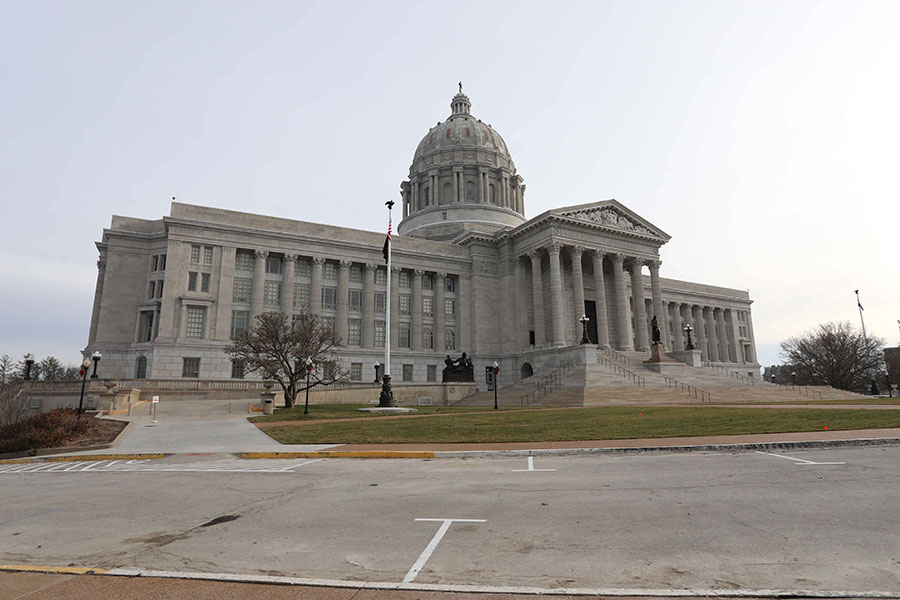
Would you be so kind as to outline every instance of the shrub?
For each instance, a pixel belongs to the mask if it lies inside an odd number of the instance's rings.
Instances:
[[[0,427],[0,453],[15,452],[39,448],[58,447],[67,445],[70,441],[87,432],[90,428],[89,419],[77,420],[77,410],[70,408],[58,408],[11,425]]]

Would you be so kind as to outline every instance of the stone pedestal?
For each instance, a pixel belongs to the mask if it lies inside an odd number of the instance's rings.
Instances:
[[[661,374],[671,374],[681,371],[685,366],[684,364],[668,357],[665,350],[665,346],[661,343],[657,342],[652,344],[650,349],[651,355],[650,359],[643,361],[643,365],[649,369]]]
[[[702,367],[701,356],[701,351],[695,349],[693,350],[688,350],[672,352],[668,353],[668,357],[692,367]]]

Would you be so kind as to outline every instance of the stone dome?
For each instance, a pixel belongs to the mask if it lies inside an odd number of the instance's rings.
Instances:
[[[516,226],[524,222],[524,184],[516,169],[505,141],[492,127],[472,115],[470,98],[462,92],[461,83],[460,90],[452,99],[450,116],[430,129],[417,146],[409,172],[409,179],[401,184],[403,203],[403,218],[398,227],[398,234],[441,240],[451,240],[464,230],[476,229],[487,233]]]

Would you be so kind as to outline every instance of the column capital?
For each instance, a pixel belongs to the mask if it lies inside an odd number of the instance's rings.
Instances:
[[[378,264],[369,263],[365,263],[364,267],[366,271],[374,271],[378,268]]]
[[[260,258],[264,259],[268,257],[269,253],[269,251],[265,250],[255,250],[255,255]]]
[[[448,275],[448,273],[444,272],[437,272],[436,275],[439,279],[446,279],[446,278]]]
[[[632,257],[628,260],[629,266],[632,270],[636,269],[639,273],[644,264],[644,259],[637,257]]]
[[[97,263],[97,268],[102,271],[105,270],[107,263],[105,257],[101,257],[103,258],[98,259],[96,265]]]
[[[580,259],[584,252],[586,248],[580,245],[577,245],[569,247],[569,252],[572,258],[576,258]]]
[[[423,269],[414,269],[413,273],[415,277],[420,278],[427,272]]]
[[[650,259],[645,261],[644,265],[645,263],[649,267],[651,271],[654,270],[658,270],[662,264],[662,261],[657,259]]]
[[[297,261],[298,257],[297,255],[293,254],[286,253],[285,255],[284,253],[284,260],[291,263],[295,263]]]
[[[616,252],[607,254],[612,262],[621,266],[624,264],[625,256],[624,254]]]
[[[237,249],[235,246],[221,246],[223,254],[227,253],[228,254],[235,254]]]
[[[323,265],[325,261],[324,257],[314,256],[310,258],[313,265]]]
[[[536,261],[539,263],[542,257],[542,253],[540,249],[535,249],[528,252],[527,255],[533,263]]]
[[[549,254],[554,254],[559,255],[562,247],[562,243],[555,241],[551,241],[546,245],[546,249]]]
[[[605,254],[601,249],[590,248],[585,251],[595,260],[602,260]]]
[[[351,267],[352,265],[352,261],[344,259],[339,261],[339,267],[342,269],[347,269]]]
[[[402,267],[392,265],[391,268],[391,273],[395,274],[399,274],[403,269]]]

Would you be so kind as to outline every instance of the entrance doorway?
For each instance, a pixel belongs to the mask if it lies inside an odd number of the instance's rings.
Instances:
[[[533,376],[533,369],[529,362],[525,362],[520,369],[520,378],[522,379]]]
[[[590,320],[588,321],[587,328],[588,337],[591,344],[597,344],[598,337],[597,332],[596,309],[596,303],[593,301],[585,300],[585,309],[584,313]],[[578,339],[581,340],[581,333],[579,330],[578,335]]]

